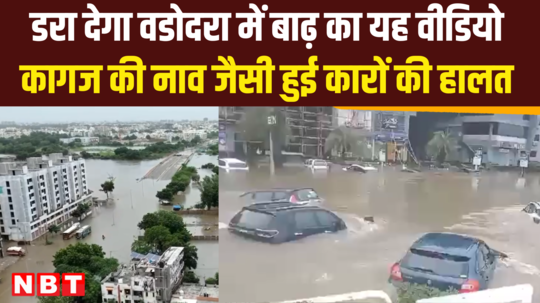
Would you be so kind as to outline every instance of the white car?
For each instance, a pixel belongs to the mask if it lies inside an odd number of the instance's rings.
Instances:
[[[237,170],[246,171],[250,169],[246,163],[246,162],[233,158],[223,158],[218,160],[218,167],[222,169],[225,169],[227,172],[233,170]]]
[[[521,211],[523,211],[529,215],[533,220],[536,224],[540,223],[540,202],[531,202]]]
[[[304,163],[305,167],[311,168],[310,167],[312,166],[312,162],[316,159],[307,159]]]
[[[323,160],[313,159],[311,162],[311,166],[310,164],[311,169],[318,170],[325,170],[329,169],[329,164],[327,161]]]
[[[378,169],[377,168],[372,166],[369,164],[361,164],[363,165],[355,164],[351,164],[350,166],[346,167],[343,168],[343,171],[358,171],[362,172],[373,171],[378,171]]]

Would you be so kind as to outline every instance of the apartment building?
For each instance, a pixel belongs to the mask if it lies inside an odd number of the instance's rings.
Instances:
[[[117,271],[110,274],[103,279],[101,283],[101,287],[103,302],[110,303],[170,303],[173,295],[180,285],[184,266],[183,256],[183,247],[170,247],[160,256],[152,254],[144,255],[132,252],[130,264],[121,265]]]
[[[49,226],[53,224],[60,225],[70,219],[72,211],[81,203],[91,203],[91,197],[87,182],[85,160],[73,160],[71,156],[63,156],[60,152],[49,156],[30,158],[22,162],[16,162],[12,159],[3,159],[0,163],[0,234],[14,241],[33,241],[46,233]]]
[[[480,115],[467,115],[459,116],[449,121],[442,122],[438,124],[438,128],[449,132],[458,138],[463,143],[461,148],[452,155],[452,160],[456,160],[464,162],[470,162],[476,150],[482,149],[483,155],[483,162],[504,166],[517,166],[520,159],[522,151],[530,152],[530,161],[539,161],[538,152],[538,142],[539,128],[538,130],[539,118],[535,115],[488,114],[482,114]]]

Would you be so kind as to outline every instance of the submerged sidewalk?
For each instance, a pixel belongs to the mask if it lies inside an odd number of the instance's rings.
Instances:
[[[0,258],[0,273],[4,271],[8,268],[14,264],[18,261],[19,261],[20,257],[12,256],[5,256],[4,258]]]

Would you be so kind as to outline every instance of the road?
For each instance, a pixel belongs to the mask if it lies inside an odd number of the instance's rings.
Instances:
[[[277,245],[267,245],[246,240],[230,233],[224,228],[220,228],[220,266],[221,286],[220,302],[275,302],[372,290],[391,290],[387,282],[391,265],[404,255],[412,243],[424,233],[448,231],[472,235],[483,239],[492,247],[508,254],[511,258],[499,264],[491,287],[509,286],[528,282],[536,288],[540,288],[540,243],[538,239],[539,226],[520,210],[540,195],[540,175],[529,175],[523,180],[518,180],[518,173],[484,173],[478,177],[464,173],[444,172],[429,172],[417,174],[403,173],[397,168],[385,167],[383,171],[364,174],[336,170],[313,173],[309,170],[287,168],[276,171],[276,175],[270,179],[268,169],[255,169],[248,172],[220,173],[220,226],[229,221],[245,203],[237,197],[245,190],[278,187],[314,187],[327,202],[325,206],[343,218],[348,226],[348,231],[337,234],[313,236],[299,241]],[[375,216],[375,224],[367,224],[360,219],[365,216]],[[538,291],[534,301],[540,302]]]
[[[163,180],[170,180],[176,172],[186,161],[195,151],[191,149],[187,149],[181,152],[181,156],[173,155],[166,158],[160,162],[154,167],[147,172],[143,179],[153,179],[158,181]]]

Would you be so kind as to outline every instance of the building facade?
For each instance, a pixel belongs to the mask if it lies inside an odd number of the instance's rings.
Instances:
[[[131,263],[122,265],[118,268],[116,272],[111,273],[101,281],[101,287],[103,302],[108,303],[169,303],[182,281],[184,264],[184,253],[182,247],[170,247],[160,256],[151,254],[143,255],[132,253],[132,258]]]
[[[486,114],[481,115],[473,115],[459,116],[452,120],[437,124],[438,128],[451,133],[458,138],[464,144],[452,156],[453,160],[464,162],[470,162],[474,155],[474,151],[481,149],[483,154],[482,162],[505,166],[517,166],[521,157],[521,152],[530,152],[530,161],[539,161],[538,152],[539,118],[535,115]]]
[[[26,162],[17,162],[6,160],[0,163],[0,234],[14,241],[33,241],[47,232],[49,226],[53,224],[60,225],[71,218],[71,214],[80,203],[91,203],[91,196],[87,182],[85,159],[73,160],[71,156],[64,156],[59,152],[58,154],[52,154],[47,157],[28,158]]]

